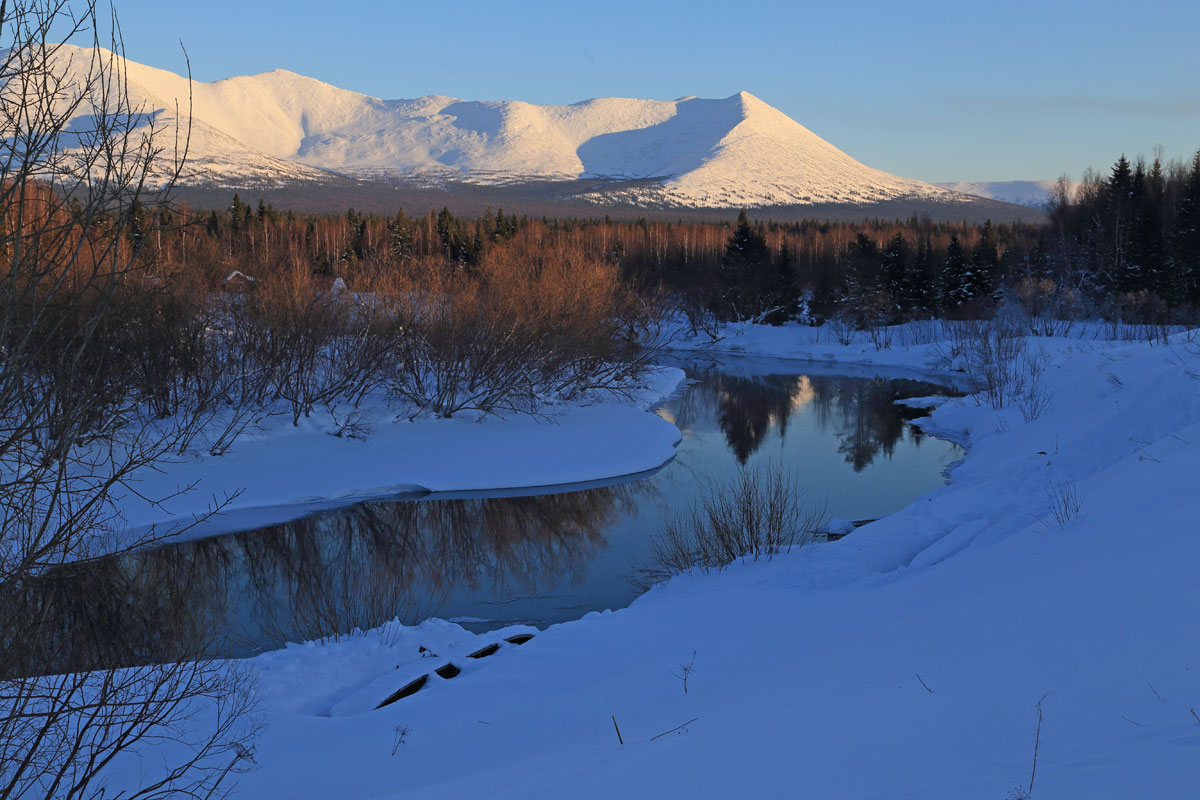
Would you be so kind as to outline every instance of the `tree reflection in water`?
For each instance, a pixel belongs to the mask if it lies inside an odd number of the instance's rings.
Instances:
[[[812,375],[772,375],[748,377],[729,375],[714,367],[696,375],[698,383],[683,399],[676,419],[681,426],[689,426],[701,419],[715,419],[737,459],[743,465],[760,448],[772,430],[777,429],[781,438],[785,438],[793,413],[804,406],[811,406],[821,427],[832,431],[840,439],[839,450],[856,472],[861,472],[881,454],[891,458],[897,444],[907,434],[919,446],[923,436],[919,429],[905,423],[925,412],[896,405],[895,400],[909,397],[947,394],[945,387],[913,380]]]
[[[64,648],[61,657],[77,667],[93,661],[139,663],[171,657],[185,639],[194,653],[196,638],[205,637],[204,651],[214,654],[269,649],[290,641],[318,640],[380,625],[396,617],[409,625],[427,618],[455,589],[489,587],[495,592],[536,592],[539,586],[568,576],[578,582],[604,542],[603,532],[614,516],[630,506],[637,484],[624,485],[532,497],[388,502],[371,502],[245,533],[195,540],[54,570],[30,590],[64,635],[54,637]]]

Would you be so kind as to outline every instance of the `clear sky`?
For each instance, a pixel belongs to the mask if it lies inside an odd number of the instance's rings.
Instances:
[[[747,89],[864,163],[893,173],[930,181],[1046,179],[1109,166],[1121,152],[1149,154],[1160,143],[1169,157],[1188,157],[1200,147],[1200,0],[989,2],[709,2],[489,0],[485,2],[366,2],[362,0],[263,2],[255,0],[114,0],[130,59],[181,72],[180,39],[189,51],[194,78],[207,80],[284,68],[385,99],[440,94],[466,99],[569,103],[602,95],[672,99],[682,96],[723,97]]]

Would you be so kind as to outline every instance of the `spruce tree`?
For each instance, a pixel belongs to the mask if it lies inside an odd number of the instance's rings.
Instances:
[[[1164,224],[1164,180],[1160,158],[1156,158],[1149,172],[1145,174],[1140,192],[1134,192],[1135,205],[1132,210],[1132,227],[1130,239],[1131,261],[1138,265],[1139,288],[1151,291],[1172,307],[1181,301],[1181,287],[1174,286],[1168,263],[1167,245]]]
[[[795,259],[791,248],[784,242],[776,259],[773,284],[771,290],[773,296],[769,303],[773,306],[778,307],[779,311],[769,317],[767,321],[773,324],[779,324],[789,319],[794,315],[797,304],[797,295],[795,269]]]
[[[136,197],[130,205],[128,213],[127,232],[134,247],[135,251],[142,246],[148,229],[147,214],[145,207]]]
[[[1134,176],[1129,163],[1123,153],[1112,169],[1109,179],[1105,185],[1107,205],[1104,221],[1105,229],[1101,232],[1107,241],[1109,266],[1106,270],[1106,282],[1114,291],[1129,291],[1132,284],[1138,281],[1129,264],[1128,241],[1128,226],[1129,210],[1134,183]]]
[[[448,262],[460,262],[465,260],[464,240],[461,222],[445,206],[436,218],[436,229],[441,241],[443,252]]]
[[[809,321],[814,324],[821,324],[834,313],[840,292],[835,265],[829,260],[824,258],[815,263],[812,288],[808,303],[808,313]]]
[[[393,256],[401,261],[407,261],[413,257],[415,244],[415,223],[407,217],[401,207],[387,226],[391,239],[390,250]]]
[[[882,262],[883,287],[891,299],[893,311],[891,320],[895,322],[901,321],[911,309],[909,294],[906,284],[909,278],[908,269],[908,243],[903,233],[897,233],[884,252]]]
[[[999,244],[996,230],[989,218],[981,230],[980,236],[972,252],[969,283],[966,293],[974,305],[983,306],[990,305],[994,298],[998,281],[998,274],[1000,261],[998,251]]]
[[[967,258],[956,235],[952,235],[947,247],[945,263],[943,268],[941,300],[943,310],[948,316],[961,313],[962,309],[973,299],[969,293],[972,276]]]
[[[247,227],[252,216],[252,212],[249,204],[243,202],[240,198],[239,194],[235,193],[230,210],[231,214],[231,226],[235,231],[239,230],[243,230]]]
[[[936,305],[936,280],[933,263],[932,245],[928,237],[923,241],[918,240],[916,252],[907,272],[904,284],[904,303],[910,315],[929,315]]]
[[[741,210],[735,228],[727,243],[718,272],[721,297],[722,312],[731,318],[742,319],[751,317],[765,310],[765,301],[770,300],[770,272],[772,268],[771,253],[762,232],[751,226],[745,210]]]
[[[1200,306],[1200,150],[1194,157],[1191,172],[1182,190],[1176,211],[1176,217],[1171,239],[1171,265],[1174,278],[1179,287],[1180,301]]]

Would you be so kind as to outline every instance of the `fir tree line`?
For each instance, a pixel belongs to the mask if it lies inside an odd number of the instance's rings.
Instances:
[[[1190,316],[1200,305],[1200,151],[1188,162],[1164,162],[1160,152],[1150,163],[1139,157],[1133,164],[1122,154],[1107,175],[1089,171],[1079,188],[1073,192],[1065,180],[1060,181],[1049,208],[1050,224],[1029,257],[1030,277],[1066,286],[1093,298],[1105,315],[1150,321],[1164,321]]]

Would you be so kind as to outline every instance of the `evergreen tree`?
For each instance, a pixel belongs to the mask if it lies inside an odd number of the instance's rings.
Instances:
[[[1180,301],[1200,306],[1200,150],[1195,155],[1190,173],[1180,195],[1171,240],[1171,267],[1175,282],[1179,289]]]
[[[1135,270],[1129,265],[1128,239],[1129,209],[1134,188],[1134,174],[1128,161],[1122,153],[1112,170],[1106,186],[1107,212],[1106,236],[1110,252],[1107,279],[1108,286],[1117,291],[1130,291],[1138,281]]]
[[[493,214],[491,207],[488,205],[482,223],[483,235],[490,241],[498,241],[496,218]]]
[[[961,314],[964,306],[969,304],[974,299],[970,294],[972,279],[971,270],[966,256],[956,235],[952,235],[948,245],[942,275],[941,305],[947,315]]]
[[[1142,177],[1139,188],[1132,192],[1130,247],[1130,262],[1136,265],[1137,288],[1152,291],[1169,305],[1174,306],[1181,300],[1182,288],[1174,286],[1168,266],[1167,242],[1164,226],[1164,181],[1160,159],[1156,158],[1149,172]],[[1134,177],[1136,185],[1138,176],[1142,175],[1143,168],[1140,163]]]
[[[391,254],[400,261],[406,261],[412,258],[414,253],[416,233],[414,221],[407,217],[401,207],[393,219],[387,223],[387,229],[391,237],[390,248]]]
[[[791,249],[785,241],[780,247],[780,251],[775,260],[775,268],[772,284],[770,288],[771,296],[768,304],[779,309],[765,320],[772,324],[781,324],[794,316],[797,304],[797,294],[795,276],[795,259]]]
[[[147,213],[143,204],[135,198],[129,207],[128,214],[127,231],[134,248],[135,252],[143,245],[148,228]]]
[[[911,308],[906,287],[909,278],[908,269],[908,243],[903,233],[897,233],[883,253],[882,264],[883,287],[890,298],[893,308],[892,321],[900,322]]]
[[[978,306],[988,306],[995,298],[1000,261],[998,252],[999,244],[996,230],[989,218],[981,230],[979,238],[972,252],[969,283],[966,294],[971,298],[970,302]]]
[[[910,314],[925,315],[931,314],[937,305],[936,289],[937,283],[934,267],[932,244],[927,236],[923,242],[919,240],[916,252],[908,271],[904,284],[904,303]]]
[[[461,222],[445,206],[436,218],[436,229],[442,244],[442,248],[447,260],[451,262],[460,262],[465,261],[464,238]]]
[[[1115,202],[1127,204],[1133,181],[1133,169],[1123,153],[1112,168],[1108,184],[1110,195]]]
[[[808,313],[809,321],[814,324],[823,324],[826,319],[833,315],[840,293],[840,289],[836,267],[830,260],[823,259],[815,264],[812,288],[808,304]]]
[[[735,228],[727,243],[718,272],[721,312],[734,319],[751,317],[764,310],[764,300],[769,300],[769,273],[772,267],[770,250],[761,231],[751,226],[745,210],[741,210]]]

